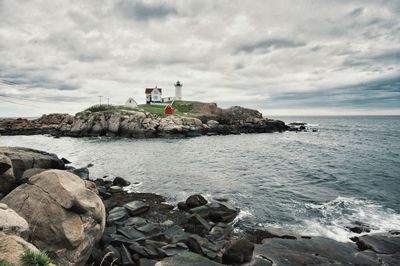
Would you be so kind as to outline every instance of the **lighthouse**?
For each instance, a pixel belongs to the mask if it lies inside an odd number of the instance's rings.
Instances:
[[[177,81],[174,86],[175,86],[175,100],[182,100],[182,83],[181,85],[180,81]]]

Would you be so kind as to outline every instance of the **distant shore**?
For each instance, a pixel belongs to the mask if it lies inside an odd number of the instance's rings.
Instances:
[[[78,113],[74,116],[67,114],[48,114],[36,119],[19,118],[15,119],[0,119],[0,135],[39,135],[47,134],[58,137],[65,136],[75,137],[102,136],[136,138],[176,138],[206,135],[223,135],[249,133],[263,133],[282,132],[289,129],[283,121],[265,118],[257,111],[237,106],[226,109],[221,109],[214,104],[190,102],[190,106],[181,104],[186,112],[180,111],[175,115],[165,116],[161,114],[158,109],[153,113],[140,109],[114,108],[108,109],[94,108]]]

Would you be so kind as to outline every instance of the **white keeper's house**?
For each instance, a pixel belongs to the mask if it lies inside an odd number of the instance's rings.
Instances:
[[[182,100],[182,84],[179,80],[174,84],[175,90],[175,97],[162,97],[162,88],[158,88],[156,85],[154,88],[146,88],[145,91],[146,100],[146,104],[159,104],[170,103],[174,101],[175,100]]]

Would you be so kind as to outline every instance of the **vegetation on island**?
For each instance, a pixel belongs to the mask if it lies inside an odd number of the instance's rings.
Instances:
[[[52,261],[46,253],[42,252],[34,252],[28,249],[22,254],[21,259],[21,261],[23,266],[47,266],[51,264],[53,262]]]
[[[132,111],[140,111],[147,112],[163,117],[164,115],[164,110],[166,105],[145,104],[141,104],[136,108],[131,108],[123,105],[97,104],[85,109],[85,111],[96,112],[109,112],[128,113]],[[191,116],[192,114],[193,105],[194,101],[174,101],[172,105],[174,109],[174,115],[182,117],[185,116]]]

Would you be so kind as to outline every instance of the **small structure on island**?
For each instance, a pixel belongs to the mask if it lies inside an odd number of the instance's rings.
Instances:
[[[174,107],[173,109],[172,104],[168,104],[164,109],[164,114],[167,115],[173,115],[174,113]]]
[[[156,85],[155,88],[146,88],[145,90],[146,100],[146,104],[157,103],[161,103],[162,101],[162,88],[158,88]]]
[[[158,88],[156,85],[154,88],[146,88],[145,91],[146,100],[146,104],[160,104],[162,105],[169,104],[176,100],[182,100],[182,84],[179,80],[174,84],[175,90],[175,97],[162,97],[162,88]]]
[[[179,79],[175,84],[174,87],[175,85],[175,100],[182,100],[182,86],[184,86],[180,83]]]
[[[125,106],[129,108],[136,108],[138,105],[136,101],[131,97],[125,102]]]

